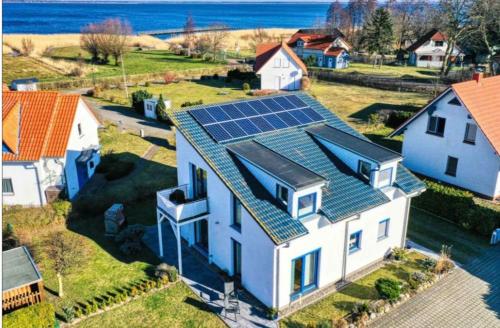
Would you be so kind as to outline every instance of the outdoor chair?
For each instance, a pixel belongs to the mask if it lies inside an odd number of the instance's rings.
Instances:
[[[226,281],[228,282],[224,282],[224,305],[225,315],[226,319],[228,313],[233,313],[235,317],[235,321],[237,321],[237,314],[240,314],[240,310],[238,294],[236,290],[235,291],[235,286],[234,281]]]

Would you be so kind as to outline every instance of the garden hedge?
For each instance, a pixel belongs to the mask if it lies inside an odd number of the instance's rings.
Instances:
[[[500,212],[477,204],[473,200],[473,195],[471,192],[447,185],[424,179],[428,190],[414,200],[414,206],[428,211],[456,223],[466,229],[474,231],[484,236],[490,236],[494,229],[500,227]]]
[[[51,328],[55,326],[55,313],[54,306],[51,304],[46,302],[42,302],[37,304],[20,309],[8,314],[4,315],[2,319],[4,328]]]

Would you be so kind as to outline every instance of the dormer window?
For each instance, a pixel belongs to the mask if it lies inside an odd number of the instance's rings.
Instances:
[[[371,177],[371,164],[368,162],[361,160],[359,160],[358,168],[358,172],[362,177],[368,181],[370,181]]]
[[[299,197],[298,202],[298,218],[302,217],[315,213],[316,209],[316,192],[305,196]]]
[[[392,168],[389,168],[382,170],[379,172],[378,183],[378,187],[381,188],[388,186],[390,186],[392,183]]]
[[[444,41],[435,41],[435,46],[438,47],[443,47],[444,43]]]
[[[279,184],[277,184],[277,194],[276,196],[277,198],[282,204],[287,205],[288,205],[288,188],[285,187]]]

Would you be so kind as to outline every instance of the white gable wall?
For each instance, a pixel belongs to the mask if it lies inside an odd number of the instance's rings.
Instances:
[[[303,74],[302,70],[297,63],[293,60],[291,58],[285,50],[281,49],[270,58],[266,64],[262,67],[258,73],[261,77],[261,89],[284,90],[299,90],[301,87],[301,81]],[[279,59],[279,65],[277,64]]]
[[[468,118],[469,112],[462,106],[447,104],[456,95],[451,91],[435,103],[437,108],[432,115],[446,118],[444,136],[441,137],[426,133],[429,115],[425,112],[406,127],[403,148],[404,164],[411,170],[444,182],[459,186],[490,197],[500,194],[499,178],[500,159],[478,126],[475,145],[468,144],[463,142],[465,134],[466,123],[475,123],[473,119]],[[448,156],[458,157],[457,175],[453,177],[445,174]]]
[[[12,180],[13,190],[12,194],[3,193],[3,204],[7,205],[40,206],[46,203],[44,188],[39,184],[41,172],[41,162],[3,162],[3,179],[9,178]]]
[[[440,68],[442,65],[446,50],[448,42],[444,41],[442,46],[436,46],[436,41],[429,40],[421,46],[415,50],[416,58],[416,66],[421,67]],[[454,56],[458,56],[459,52],[457,48],[453,48],[451,55]],[[424,60],[420,58],[422,56],[431,56],[431,60]]]

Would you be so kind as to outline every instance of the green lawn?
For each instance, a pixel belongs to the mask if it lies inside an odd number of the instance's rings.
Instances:
[[[41,81],[52,81],[64,78],[65,76],[46,64],[41,63],[32,58],[20,56],[14,57],[4,54],[2,61],[3,62],[2,73],[3,73],[2,78],[3,82],[9,83],[13,80],[19,78],[37,77]]]
[[[175,71],[193,69],[204,69],[223,66],[219,63],[206,62],[202,59],[193,59],[188,57],[176,55],[171,52],[164,50],[133,50],[124,54],[124,66],[128,75],[137,74],[166,72],[170,70]],[[51,51],[50,57],[54,59],[61,59],[71,61],[76,61],[80,54],[87,64],[90,64],[90,55],[78,47],[73,46],[69,47],[56,48]],[[102,65],[94,65],[95,73],[89,73],[87,77],[95,76],[95,78],[122,75],[122,67],[114,65],[114,59],[110,57],[110,64]]]
[[[195,295],[191,291],[184,283],[179,283],[174,286],[167,289],[129,303],[116,309],[88,319],[76,325],[76,327],[83,328],[99,328],[104,327],[108,328],[129,327],[202,327],[212,328],[225,326],[221,320],[211,312],[207,305]]]
[[[281,321],[281,327],[287,327],[291,328],[315,326],[319,322],[324,321],[328,321],[342,317],[350,313],[352,308],[355,303],[376,300],[379,298],[378,293],[375,288],[375,281],[380,278],[388,278],[397,280],[403,283],[407,283],[410,275],[412,272],[425,270],[420,265],[418,260],[423,259],[424,255],[414,252],[409,255],[410,261],[399,263],[390,263],[379,269],[350,284],[343,289],[330,295],[315,303],[302,309]]]
[[[482,254],[483,251],[488,248],[488,240],[468,232],[454,224],[443,220],[430,213],[417,209],[419,208],[411,207],[408,234],[408,238],[415,242],[435,251],[439,252],[443,244],[452,246],[452,258],[461,263],[465,264],[476,257]]]

